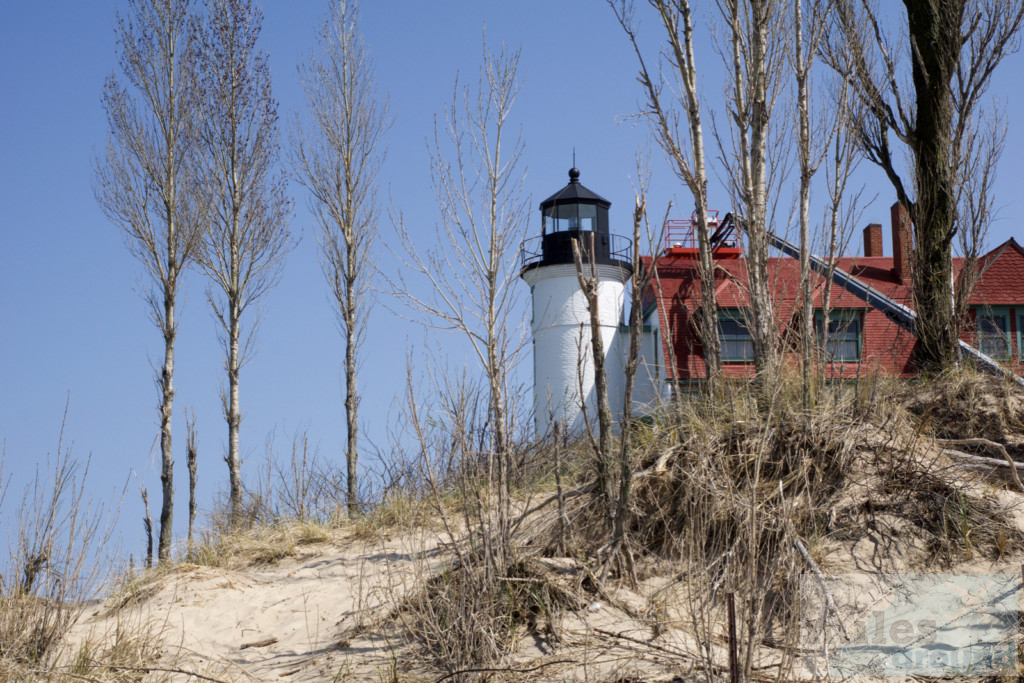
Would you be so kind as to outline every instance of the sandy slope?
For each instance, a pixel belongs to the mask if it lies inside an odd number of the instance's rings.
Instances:
[[[341,533],[330,542],[302,548],[301,555],[272,564],[233,570],[185,565],[152,574],[138,590],[139,600],[119,606],[119,596],[89,610],[68,639],[71,654],[84,642],[111,643],[117,630],[147,631],[162,642],[161,655],[146,679],[191,680],[185,672],[199,673],[217,680],[244,681],[392,681],[434,681],[442,674],[425,669],[425,664],[403,645],[395,633],[379,629],[379,617],[391,611],[402,595],[438,568],[437,533],[425,531],[366,541]],[[619,590],[580,609],[559,616],[557,646],[540,636],[523,635],[513,666],[521,670],[511,680],[631,680],[641,674],[645,681],[671,681],[679,671],[679,653],[693,646],[678,632],[669,632],[652,641],[650,623],[641,616],[649,607],[638,592]]]
[[[410,581],[437,564],[431,541],[409,535],[397,540],[362,541],[342,536],[330,543],[304,547],[299,556],[271,564],[235,570],[182,565],[153,577],[140,591],[144,598],[119,610],[96,608],[77,625],[70,639],[73,644],[87,638],[107,640],[121,622],[146,626],[163,641],[163,654],[157,666],[199,672],[224,680],[331,680],[341,671],[343,681],[349,673],[373,681],[391,665],[392,654],[402,655],[372,633],[341,643],[342,634],[400,595]]]
[[[136,600],[125,602],[123,593],[89,609],[69,637],[69,658],[85,643],[110,646],[120,632],[147,633],[162,644],[146,680],[194,680],[186,672],[200,673],[215,681],[439,681],[444,677],[400,636],[395,608],[409,590],[419,587],[441,567],[443,534],[434,529],[420,528],[360,539],[347,530],[336,531],[329,542],[297,547],[298,554],[275,563],[228,569],[183,565],[150,573],[135,589]],[[647,576],[635,590],[613,588],[553,617],[557,643],[550,636],[522,632],[510,667],[517,672],[494,680],[627,682],[665,682],[692,675],[701,664],[698,645],[687,632],[686,590],[677,580],[679,568],[666,564]],[[816,548],[821,568],[827,574],[859,574],[871,583],[883,575],[930,571],[955,574],[1019,573],[1024,555],[1007,555],[998,562],[984,561],[980,556],[953,566],[924,567],[918,559],[925,555],[910,533],[901,536],[897,547],[867,530],[844,541],[824,541]],[[1006,518],[1019,529],[1024,529],[1024,507],[1019,493],[977,482],[978,489],[1008,505]],[[553,574],[579,578],[579,567],[569,559],[539,559]],[[759,653],[766,680],[778,653],[769,646]],[[716,636],[709,645],[717,662],[726,662],[724,638]],[[851,499],[866,495],[873,483],[867,480],[849,490]],[[845,619],[857,619],[857,604],[838,605]],[[802,660],[788,676],[811,676]]]

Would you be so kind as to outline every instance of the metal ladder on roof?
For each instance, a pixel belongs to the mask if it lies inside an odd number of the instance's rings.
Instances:
[[[840,268],[834,268],[832,274],[832,282],[882,313],[891,321],[906,331],[916,336],[917,315],[914,310],[880,293]],[[959,345],[962,356],[974,360],[981,367],[999,376],[1005,377],[1024,387],[1024,378],[1007,369],[994,359],[961,339]],[[792,258],[799,259],[800,255],[799,247],[769,231],[767,235],[772,246]],[[811,253],[810,258],[811,268],[823,277],[828,277],[829,265],[825,259]],[[727,213],[721,224],[734,224],[741,230],[746,230],[742,220],[736,220],[732,213]]]

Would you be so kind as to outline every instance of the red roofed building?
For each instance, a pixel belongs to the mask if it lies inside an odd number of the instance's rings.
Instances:
[[[701,290],[695,244],[684,239],[688,224],[667,226],[666,247],[656,259],[645,257],[645,266],[656,263],[656,274],[644,299],[645,322],[650,334],[644,355],[646,370],[655,385],[704,379],[707,373],[698,333]],[[913,359],[917,339],[875,309],[837,285],[831,286],[828,340],[822,335],[825,297],[825,278],[812,272],[816,329],[825,348],[827,371],[834,379],[873,375],[908,377],[916,373]],[[979,259],[979,278],[971,297],[971,333],[965,339],[990,356],[1019,365],[1024,357],[1024,251],[1012,238]],[[715,287],[724,375],[734,377],[750,376],[753,371],[753,346],[745,324],[748,307],[746,262],[733,242],[716,251]],[[873,223],[864,229],[864,256],[837,258],[836,266],[875,291],[913,309],[910,278],[910,230],[893,229],[893,256],[883,255],[882,226]],[[794,258],[783,256],[767,259],[768,278],[772,288],[780,351],[796,355],[800,267]],[[901,205],[892,206],[893,227],[910,224],[900,220]],[[955,258],[954,269],[959,272],[964,262]]]
[[[985,353],[997,359],[1012,362],[1019,375],[1024,365],[1024,250],[1012,237],[979,259],[978,267],[979,277],[971,296],[971,336],[965,338]]]
[[[626,360],[630,342],[625,315],[626,285],[634,271],[630,240],[610,233],[610,202],[580,184],[579,169],[569,170],[569,183],[540,204],[540,234],[523,241],[520,276],[530,288],[534,415],[537,434],[547,436],[558,422],[566,434],[593,427],[597,413],[595,349],[602,349],[611,413],[623,414]],[[864,229],[864,256],[837,258],[835,266],[853,279],[846,282],[864,297],[857,297],[835,283],[826,295],[825,277],[812,272],[816,325],[829,376],[839,379],[878,375],[901,377],[913,376],[916,338],[863,300],[871,299],[897,317],[908,317],[913,306],[910,286],[911,236],[905,210],[899,204],[892,206],[892,256],[884,256],[882,225],[872,224]],[[697,324],[701,294],[694,237],[690,221],[672,221],[666,226],[665,247],[655,256],[642,259],[643,266],[656,274],[643,299],[644,330],[632,400],[634,414],[648,413],[672,395],[672,386],[703,380],[707,375]],[[1012,238],[978,260],[980,278],[972,293],[968,341],[990,356],[1022,368],[1024,345],[1024,251]],[[738,236],[730,232],[729,222],[710,215],[716,266],[714,280],[724,375],[741,378],[753,374],[753,346],[746,325],[748,308],[746,264]],[[794,257],[770,257],[767,265],[781,354],[796,361],[800,265]],[[573,251],[588,265],[580,266],[594,293],[593,305],[582,291]],[[958,259],[952,267],[959,273],[964,263]],[[791,245],[779,245],[787,253],[795,253]]]

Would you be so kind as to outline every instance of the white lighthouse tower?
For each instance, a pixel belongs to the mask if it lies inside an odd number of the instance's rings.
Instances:
[[[611,203],[579,183],[579,169],[569,170],[569,184],[541,203],[541,235],[524,242],[521,276],[531,289],[535,419],[538,436],[550,433],[553,421],[560,422],[564,433],[578,433],[585,427],[582,406],[586,406],[591,425],[596,426],[597,417],[590,317],[585,296],[580,288],[573,257],[572,239],[578,240],[585,266],[585,274],[590,275],[589,263],[594,262],[599,280],[598,305],[600,327],[606,358],[610,403],[614,415],[622,415],[625,344],[626,335],[622,333],[625,283],[632,275],[631,244],[626,238],[610,235],[608,213]]]

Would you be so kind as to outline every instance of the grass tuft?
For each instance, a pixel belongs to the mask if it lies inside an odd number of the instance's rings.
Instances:
[[[198,565],[233,569],[254,565],[275,563],[285,558],[296,556],[303,547],[329,542],[332,537],[330,531],[325,525],[309,522],[283,522],[272,525],[256,525],[247,529],[203,534],[193,553],[193,562]]]

